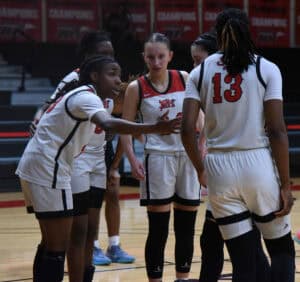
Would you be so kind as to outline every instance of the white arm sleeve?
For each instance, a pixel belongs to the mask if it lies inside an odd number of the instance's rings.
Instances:
[[[200,101],[199,91],[198,91],[197,87],[200,74],[200,70],[201,66],[199,66],[192,70],[192,71],[189,75],[186,84],[185,95],[185,99],[188,98],[196,99],[196,100]]]
[[[103,111],[106,112],[106,109],[105,109],[101,100],[98,96],[87,91],[88,92],[83,92],[73,96],[67,101],[67,106],[72,115],[78,118],[84,119],[87,118],[90,120],[95,113],[99,111]]]
[[[283,99],[282,94],[282,77],[279,69],[278,66],[271,62],[263,58],[262,58],[260,67],[261,73],[263,79],[266,84],[266,89],[264,97],[264,101],[265,101],[273,99],[277,99],[281,100]]]

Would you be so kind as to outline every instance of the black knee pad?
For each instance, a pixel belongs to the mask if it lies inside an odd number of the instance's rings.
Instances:
[[[33,272],[34,282],[37,282],[36,278],[39,277],[39,273],[41,272],[41,265],[43,254],[45,250],[43,245],[39,244],[37,248],[37,249],[34,260],[33,267]]]
[[[166,212],[148,212],[148,236],[146,241],[145,252],[145,257],[147,273],[148,277],[154,279],[162,278],[164,259],[164,251],[168,235],[169,225],[170,211]]]
[[[37,277],[34,278],[34,281],[39,282],[60,282],[63,280],[64,272],[65,252],[53,252],[45,251],[43,254],[41,261],[41,270]]]
[[[176,271],[182,273],[188,273],[190,270],[193,254],[194,246],[193,241],[194,243],[194,228],[197,211],[187,211],[176,209],[174,209],[174,221],[175,243],[175,257]]]
[[[266,246],[271,258],[271,272],[272,282],[279,282],[283,281],[288,282],[295,282],[295,250],[294,243],[291,236],[291,233],[289,233],[281,238],[273,239],[265,239]]]
[[[92,282],[95,270],[95,266],[91,265],[85,268],[83,282]]]
[[[101,209],[102,207],[104,197],[105,189],[101,188],[94,187],[90,187],[89,202],[89,208],[96,208]]]
[[[225,241],[232,262],[233,270],[233,277],[232,282],[251,282],[256,281],[256,254],[257,244],[255,232],[252,230],[244,234],[235,238]]]
[[[207,217],[204,223],[202,233],[200,237],[200,243],[202,256],[201,257],[201,268],[199,282],[216,282],[218,281],[222,271],[224,262],[224,241],[218,226],[216,222],[209,219]]]
[[[282,237],[274,239],[266,239],[264,240],[268,251],[271,257],[274,255],[281,254],[285,254],[295,257],[295,250],[294,243],[292,239],[291,233],[288,233],[288,234]]]

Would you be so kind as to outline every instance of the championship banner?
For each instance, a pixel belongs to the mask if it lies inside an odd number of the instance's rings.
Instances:
[[[258,47],[289,47],[290,29],[289,19],[290,17],[289,1],[283,0],[275,0],[271,1],[259,0],[254,1],[249,1],[249,10],[250,28],[253,40]]]
[[[126,1],[122,0],[102,0],[100,2],[102,13],[103,23],[103,27],[112,34],[112,37],[119,37],[120,41],[124,37],[129,36],[141,41],[144,41],[150,34],[150,1],[146,0],[130,0]]]
[[[0,1],[0,41],[3,42],[15,41],[20,42],[32,41],[33,40],[37,41],[41,41],[42,36],[41,25],[42,24],[41,17],[41,1],[37,0],[29,0],[25,1]]]
[[[79,41],[83,34],[89,31],[99,29],[98,9],[98,5],[97,0],[47,0],[47,42],[71,43],[75,43]]]
[[[217,16],[221,11],[227,8],[236,8],[243,9],[243,0],[203,0],[203,7],[202,11],[203,25],[202,32],[207,32],[211,30],[215,25]]]
[[[173,41],[181,41],[192,42],[199,34],[199,19],[197,1],[193,0],[187,0],[183,1],[177,0],[170,1],[166,0],[155,0],[155,22],[154,31],[163,33],[169,37]]]

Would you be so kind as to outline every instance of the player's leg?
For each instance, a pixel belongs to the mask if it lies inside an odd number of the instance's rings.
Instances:
[[[189,275],[193,256],[194,246],[194,228],[198,207],[200,204],[200,186],[199,186],[196,172],[190,160],[185,153],[177,153],[180,154],[173,158],[173,165],[177,170],[176,179],[174,201],[174,222],[175,244],[175,257],[176,279],[187,279]]]
[[[71,184],[73,196],[74,214],[71,234],[69,247],[67,253],[68,270],[69,274],[69,278],[71,282],[82,282],[85,266],[85,250],[87,234],[88,222],[89,189],[90,187],[90,172],[93,166],[93,164],[86,153],[82,153],[81,155],[74,160],[73,165],[71,179]]]
[[[94,270],[93,265],[93,259],[94,241],[95,237],[99,230],[100,212],[102,205],[104,196],[105,188],[91,187],[90,190],[89,204],[88,215],[88,227],[86,243],[85,250],[85,267],[84,282],[91,282],[93,277]]]
[[[206,217],[204,222],[203,227],[202,233],[200,237],[201,257],[201,268],[200,273],[199,282],[217,282],[221,274],[223,268],[224,258],[224,241],[218,226],[210,210],[206,210]]]
[[[172,201],[175,190],[175,170],[170,162],[173,156],[169,156],[152,154],[146,154],[145,161],[145,168],[147,176],[146,180],[141,182],[141,190],[140,188],[141,197],[140,204],[147,207],[148,225],[148,233],[145,248],[145,258],[148,280],[151,282],[157,282],[162,281],[164,262],[164,252],[168,236],[169,229],[170,209],[170,205]]]
[[[256,281],[256,255],[257,243],[254,231],[252,225],[251,214],[240,195],[241,191],[243,187],[240,182],[239,177],[236,176],[236,172],[240,171],[239,152],[233,152],[231,153],[214,153],[206,155],[205,163],[208,175],[209,201],[211,205],[213,214],[219,227],[226,244],[232,262],[233,270],[233,282],[251,282]]]
[[[72,193],[70,189],[65,190],[55,189],[40,186],[35,184],[29,183],[29,187],[32,197],[32,202],[36,217],[39,222],[42,235],[42,249],[38,248],[35,258],[36,267],[34,270],[34,274],[33,281],[38,282],[44,281],[47,282],[59,282],[63,280],[65,255],[68,246],[72,223],[73,206]]]
[[[84,273],[85,257],[85,249],[87,233],[88,223],[88,209],[89,191],[73,194],[74,214],[71,234],[69,247],[67,253],[68,270],[69,274],[69,280],[73,282],[82,282],[83,277]]]
[[[120,217],[121,219],[120,210],[119,196],[120,182],[120,178],[115,178],[114,182],[108,181],[107,186],[107,190],[105,196],[106,205],[105,206],[105,216],[107,225],[108,235],[108,246],[106,254],[109,259],[113,262],[120,263],[133,263],[136,258],[130,255],[121,248],[120,241]],[[105,158],[107,169],[108,174],[113,161],[114,156],[114,152],[112,142],[108,140],[105,152]]]
[[[295,280],[295,251],[291,233],[290,215],[278,218],[275,217],[274,212],[280,209],[280,190],[275,168],[270,151],[266,149],[260,149],[248,154],[248,159],[247,163],[254,163],[255,165],[253,171],[249,169],[245,170],[245,175],[243,176],[248,185],[246,186],[244,198],[251,210],[255,223],[263,235],[267,249],[271,258],[271,281],[283,281],[290,282]]]

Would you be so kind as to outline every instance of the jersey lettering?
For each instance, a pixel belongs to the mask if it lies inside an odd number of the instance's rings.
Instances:
[[[160,111],[162,111],[162,110],[167,108],[171,108],[175,107],[175,103],[176,99],[165,99],[163,100],[159,100],[160,106]]]
[[[225,84],[230,86],[230,88],[225,90],[223,94],[224,98],[227,102],[234,102],[238,101],[241,97],[243,92],[241,88],[241,84],[243,80],[241,74],[238,74],[234,76],[227,74],[224,78],[224,80]],[[214,90],[213,103],[215,104],[220,103],[224,102],[223,101],[221,93],[221,73],[215,73],[215,74],[212,79],[212,81],[214,86]]]
[[[103,131],[103,129],[99,126],[97,125],[94,132],[96,134],[101,134]]]

